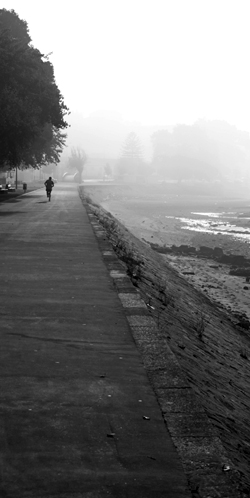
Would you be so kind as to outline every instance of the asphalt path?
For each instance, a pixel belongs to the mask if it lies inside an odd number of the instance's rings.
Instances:
[[[52,201],[48,202],[43,188],[0,204],[0,336],[1,340],[0,355],[0,494],[1,498],[87,497],[186,498],[190,496],[181,463],[165,424],[158,404],[145,372],[140,355],[135,345],[127,319],[88,216],[74,184],[56,184],[52,194]]]

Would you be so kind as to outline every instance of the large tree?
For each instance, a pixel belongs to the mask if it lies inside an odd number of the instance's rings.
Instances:
[[[134,160],[138,161],[142,159],[142,153],[140,141],[138,137],[135,132],[130,132],[127,136],[124,143],[122,147],[122,152],[121,157],[130,160]]]
[[[139,138],[135,132],[130,132],[127,136],[122,146],[121,156],[119,162],[118,166],[118,170],[120,175],[129,174],[129,175],[133,174],[137,175],[141,169],[143,163],[142,150],[141,144]]]
[[[56,163],[59,155],[58,139],[62,147],[65,136],[62,132],[68,125],[65,119],[68,111],[63,98],[55,82],[53,66],[48,59],[30,44],[30,37],[28,31],[27,23],[19,18],[15,12],[0,9],[0,65],[1,69],[0,88],[0,144],[0,167],[27,166],[38,167],[46,162],[46,155],[50,160],[53,155]]]

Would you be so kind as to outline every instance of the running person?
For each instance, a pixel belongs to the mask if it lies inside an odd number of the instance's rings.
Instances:
[[[51,176],[50,178],[49,176],[49,179],[45,181],[44,186],[45,184],[47,196],[49,198],[49,202],[50,200],[52,189],[54,187],[54,183]]]

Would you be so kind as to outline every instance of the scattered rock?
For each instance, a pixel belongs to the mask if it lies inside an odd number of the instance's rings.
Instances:
[[[221,248],[217,246],[213,248],[206,246],[202,246],[197,250],[195,247],[182,244],[180,246],[172,245],[171,247],[161,246],[154,243],[150,243],[152,249],[160,253],[166,254],[169,253],[181,255],[194,255],[198,257],[203,258],[212,259],[224,264],[230,265],[236,267],[236,270],[246,272],[239,276],[250,276],[250,259],[245,258],[243,255],[225,254]],[[217,269],[219,267],[214,264],[213,268]],[[153,238],[153,236],[150,237]]]
[[[246,259],[245,256],[239,255],[224,255],[220,258],[220,262],[223,263],[234,266],[240,267],[244,267],[249,266],[249,260]],[[250,274],[250,268],[249,270],[249,276]]]
[[[178,343],[178,347],[183,350],[185,349],[185,345],[181,343]]]
[[[198,256],[202,256],[208,258],[213,258],[214,254],[214,249],[206,246],[201,246],[198,252]]]
[[[172,246],[172,250],[177,253],[186,254],[196,254],[196,248],[194,247],[182,244],[178,247],[174,246]]]
[[[214,251],[214,256],[215,258],[222,257],[224,253],[223,254],[223,250],[219,247],[215,246],[217,247],[215,247],[213,253]]]
[[[246,330],[249,330],[250,328],[250,322],[248,320],[242,319],[237,323],[237,325]]]
[[[248,359],[248,355],[247,354],[246,349],[243,348],[240,352],[240,356],[244,359]]]
[[[237,276],[250,277],[250,268],[237,268],[235,269],[231,269],[229,272],[230,275]]]

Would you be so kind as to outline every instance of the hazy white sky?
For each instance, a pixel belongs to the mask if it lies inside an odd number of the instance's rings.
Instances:
[[[69,1],[55,0],[45,0],[38,2],[31,0],[0,0],[0,8],[13,9],[28,23],[33,44],[43,53],[53,52],[50,59],[54,66],[57,83],[70,109],[80,111],[85,116],[96,110],[103,109],[120,111],[125,119],[139,121],[143,124],[160,124],[191,123],[202,116],[211,119],[224,119],[240,128],[250,131],[250,31],[249,26],[250,0],[73,0]]]

